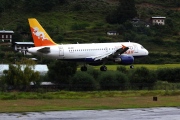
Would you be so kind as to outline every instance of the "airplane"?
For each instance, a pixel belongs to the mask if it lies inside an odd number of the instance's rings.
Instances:
[[[107,71],[107,66],[106,68],[105,63],[108,61],[113,61],[116,63],[124,65],[130,65],[130,68],[134,68],[133,64],[134,60],[134,58],[147,56],[148,54],[148,50],[146,50],[143,46],[138,43],[132,42],[121,42],[101,43],[94,43],[78,44],[80,43],[74,44],[58,44],[54,42],[40,24],[35,18],[28,18],[29,24],[35,47],[28,48],[28,52],[35,55],[43,56],[49,58],[60,60],[71,61],[81,62],[85,64],[81,67],[81,71],[87,71],[87,64],[95,66],[98,65],[102,65],[100,68],[101,71]]]

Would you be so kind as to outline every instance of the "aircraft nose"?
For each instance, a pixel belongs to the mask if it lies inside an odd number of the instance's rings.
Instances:
[[[148,50],[145,50],[145,54],[148,55],[149,54]]]

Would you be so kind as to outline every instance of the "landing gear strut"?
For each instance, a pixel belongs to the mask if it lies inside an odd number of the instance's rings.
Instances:
[[[107,71],[107,67],[104,65],[100,67],[100,70],[103,71]]]
[[[81,69],[81,71],[87,71],[87,67],[86,66],[82,66]]]
[[[132,65],[130,65],[130,68],[133,69],[135,67]]]

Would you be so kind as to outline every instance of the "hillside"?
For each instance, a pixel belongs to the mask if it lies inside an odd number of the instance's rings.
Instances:
[[[156,3],[151,0],[146,1],[142,0],[136,0],[136,6],[139,18],[147,22],[153,16],[165,16],[169,20],[172,25],[171,27],[167,26],[158,28],[153,27],[147,28],[135,28],[124,31],[118,36],[109,36],[105,33],[108,31],[123,29],[121,28],[127,25],[108,24],[105,19],[107,15],[111,10],[115,9],[118,3],[118,0],[90,0],[92,1],[84,0],[78,0],[74,1],[72,0],[68,0],[68,3],[60,3],[56,5],[47,11],[42,9],[42,7],[36,7],[32,9],[28,9],[24,7],[31,7],[28,2],[27,6],[22,1],[16,2],[12,2],[10,7],[1,9],[0,20],[0,29],[11,30],[15,31],[14,37],[14,41],[32,41],[30,34],[29,27],[27,19],[32,17],[37,18],[42,25],[54,40],[59,43],[73,43],[80,42],[78,43],[99,42],[127,41],[138,42],[148,49],[150,53],[154,53],[152,55],[153,57],[160,53],[162,57],[165,54],[179,55],[180,47],[180,38],[179,34],[180,28],[180,19],[179,6],[174,4],[175,3],[169,4],[166,2],[163,3],[159,0]],[[24,32],[27,35],[24,38]],[[41,12],[37,11],[40,10]]]

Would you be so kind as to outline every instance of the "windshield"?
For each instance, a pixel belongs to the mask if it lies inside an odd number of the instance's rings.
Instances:
[[[145,49],[142,45],[141,48],[141,49]]]

